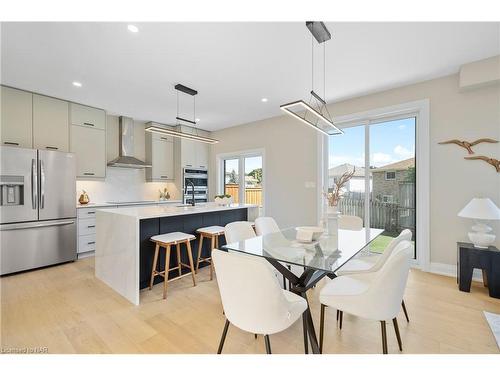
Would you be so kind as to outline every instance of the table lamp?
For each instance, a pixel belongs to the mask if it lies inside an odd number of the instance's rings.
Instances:
[[[495,240],[496,236],[491,232],[492,228],[482,221],[487,220],[500,220],[500,209],[495,204],[495,203],[488,198],[473,198],[458,214],[459,217],[471,218],[474,219],[475,223],[472,227],[472,231],[468,233],[468,237],[475,247],[480,248],[488,248]]]

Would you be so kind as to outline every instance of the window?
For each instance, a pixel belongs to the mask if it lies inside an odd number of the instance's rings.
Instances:
[[[395,180],[396,178],[396,172],[394,171],[387,171],[389,172],[385,172],[385,180]]]
[[[370,244],[370,250],[376,252],[383,252],[389,242],[404,229],[410,229],[416,236],[416,165],[415,161],[416,117],[410,116],[389,120],[379,119],[371,121],[367,120],[344,127],[345,135],[329,138],[329,172],[330,180],[334,182],[338,176],[355,169],[355,173],[349,182],[345,185],[338,207],[341,212],[346,215],[354,215],[363,218],[364,226],[367,227],[384,229],[383,234]],[[354,189],[357,183],[358,189]]]
[[[234,203],[239,203],[254,204],[258,205],[262,214],[264,202],[263,186],[264,182],[263,159],[262,153],[250,152],[252,153],[233,154],[223,157],[217,156],[220,161],[220,169],[222,172],[221,187],[219,190],[219,194],[231,195]],[[240,170],[245,173],[240,174]]]

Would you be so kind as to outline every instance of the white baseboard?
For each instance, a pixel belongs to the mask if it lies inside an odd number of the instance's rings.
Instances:
[[[456,278],[457,276],[457,266],[448,264],[431,262],[428,272],[434,273],[436,274],[448,276]],[[481,282],[483,281],[482,274],[481,270],[477,269],[474,269],[473,274],[473,280]]]

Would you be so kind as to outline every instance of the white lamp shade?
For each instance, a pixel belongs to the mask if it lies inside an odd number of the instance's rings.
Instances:
[[[495,204],[495,203],[488,198],[473,198],[458,214],[458,216],[468,218],[484,220],[500,220],[500,210]]]

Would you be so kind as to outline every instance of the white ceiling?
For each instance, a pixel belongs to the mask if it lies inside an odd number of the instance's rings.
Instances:
[[[176,95],[173,86],[179,82],[198,90],[196,101],[200,127],[211,131],[278,115],[280,104],[302,98],[308,99],[311,86],[311,36],[303,23],[135,23],[139,28],[139,33],[128,32],[126,23],[3,23],[1,31],[1,83],[106,109],[110,113],[132,116],[136,119],[174,123],[176,114]],[[458,71],[461,64],[500,54],[500,23],[328,23],[333,38],[326,45],[326,97],[329,102],[454,73]],[[316,91],[322,94],[322,47],[316,47]],[[192,116],[192,107],[187,98],[180,105],[187,110],[180,115]],[[73,87],[72,81],[82,82],[82,88]],[[263,97],[269,98],[267,103],[260,102]]]

